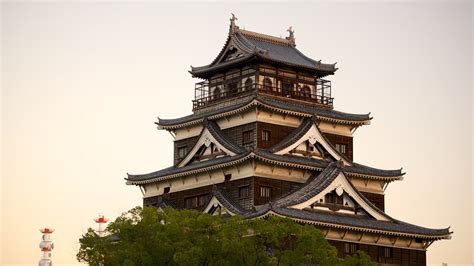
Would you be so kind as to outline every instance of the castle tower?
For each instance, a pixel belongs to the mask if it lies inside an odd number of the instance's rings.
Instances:
[[[39,245],[40,248],[43,253],[39,262],[39,266],[52,266],[51,252],[54,247],[54,243],[52,242],[51,235],[54,231],[54,229],[48,228],[43,228],[39,231],[43,234],[42,236],[42,240]]]
[[[335,110],[331,83],[328,78],[337,71],[335,64],[329,64],[309,58],[296,48],[295,33],[290,26],[288,38],[280,38],[238,28],[233,14],[225,46],[210,64],[191,68],[190,74],[201,81],[196,83],[191,115],[174,119],[158,119],[158,129],[170,131],[174,138],[174,166],[146,174],[127,174],[126,183],[140,187],[143,197],[143,204],[159,207],[168,206],[198,210],[216,215],[242,215],[248,218],[262,218],[272,215],[284,216],[306,224],[312,224],[323,232],[327,240],[337,248],[339,256],[343,257],[362,250],[379,263],[426,265],[426,250],[436,240],[449,239],[452,233],[449,228],[433,229],[413,225],[393,218],[385,213],[385,190],[391,182],[402,181],[404,174],[400,168],[393,170],[378,169],[355,162],[353,146],[354,132],[358,127],[369,125],[372,118],[369,114],[353,114]]]

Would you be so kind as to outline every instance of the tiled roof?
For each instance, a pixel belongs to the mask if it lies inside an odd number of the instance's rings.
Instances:
[[[272,208],[272,211],[280,215],[291,218],[307,221],[337,226],[345,226],[358,229],[364,231],[371,230],[369,229],[384,231],[389,233],[392,232],[403,234],[425,236],[439,238],[447,238],[451,233],[448,228],[436,229],[427,228],[395,220],[391,221],[381,221],[364,217],[360,217],[353,215],[346,215],[329,212],[319,211],[311,211],[288,208]]]
[[[323,190],[332,183],[334,179],[338,176],[342,169],[336,166],[338,162],[331,162],[321,173],[315,172],[314,171],[313,176],[308,179],[308,182],[296,191],[276,201],[275,202],[275,206],[282,207],[290,206],[298,204],[306,201],[312,198]]]
[[[305,222],[308,222],[331,227],[348,227],[353,230],[370,231],[377,231],[388,234],[400,234],[418,237],[437,238],[447,238],[451,233],[448,228],[438,229],[433,229],[422,227],[407,223],[394,219],[387,215],[376,207],[354,188],[361,198],[371,207],[384,216],[388,218],[388,221],[377,220],[369,216],[360,216],[348,214],[341,214],[334,212],[315,210],[302,210],[287,207],[308,200],[324,190],[340,173],[341,169],[337,164],[337,162],[333,162],[317,176],[312,176],[307,183],[298,190],[288,195],[261,206],[256,206],[256,209],[252,211],[246,211],[237,203],[231,200],[229,196],[225,193],[220,192],[218,200],[227,208],[234,213],[243,215],[247,218],[253,218],[265,216],[273,213]]]
[[[253,151],[249,151],[233,156],[226,156],[191,164],[181,167],[172,166],[161,170],[146,174],[132,175],[134,174],[128,174],[126,179],[128,184],[137,185],[156,181],[208,171],[237,164],[252,158],[271,163],[287,166],[292,165],[296,167],[313,170],[324,169],[332,162],[308,157],[288,155],[276,155],[264,150],[257,149]],[[402,174],[400,170],[385,170],[373,168],[357,164],[357,166],[346,166],[343,171],[348,174],[359,173],[368,176],[373,176],[377,178],[385,177],[390,181],[399,178]]]
[[[311,118],[305,118],[301,123],[299,127],[295,129],[288,135],[278,143],[272,146],[269,151],[273,153],[282,150],[286,148],[304,136],[307,131],[311,128],[314,123]]]
[[[288,40],[259,33],[238,29],[229,33],[225,44],[221,51],[214,61],[208,65],[197,67],[192,67],[190,73],[196,77],[207,78],[211,74],[222,69],[241,64],[250,60],[259,60],[268,61],[316,72],[321,76],[333,74],[337,69],[334,64],[324,64],[319,61],[314,60],[306,56],[292,45]],[[224,55],[231,49],[237,49],[241,53],[239,57],[225,61]]]
[[[219,202],[227,209],[231,212],[235,214],[239,214],[243,215],[249,212],[241,207],[241,206],[230,197],[225,189],[214,186],[212,191],[212,195],[216,197]]]
[[[127,184],[137,184],[142,183],[139,181],[148,181],[146,183],[160,180],[165,177],[170,178],[190,174],[204,172],[211,170],[215,168],[225,167],[227,165],[232,165],[239,162],[242,158],[243,159],[250,154],[250,152],[246,152],[241,154],[233,156],[226,156],[217,158],[210,160],[195,163],[187,165],[182,167],[178,167],[172,166],[161,170],[146,174],[127,174]]]
[[[307,157],[291,155],[277,155],[264,150],[258,150],[254,152],[260,156],[264,158],[277,161],[290,163],[298,165],[303,165],[321,169],[326,167],[329,165],[330,161],[316,159],[311,157]],[[364,165],[360,164],[353,163],[353,166],[344,166],[343,172],[350,174],[359,174],[372,176],[383,177],[392,177],[397,178],[403,175],[401,169],[395,170],[386,170],[369,167]]]
[[[354,121],[367,122],[371,119],[369,114],[354,114],[337,111],[333,109],[326,108],[322,108],[318,106],[314,105],[305,105],[288,101],[284,101],[274,98],[266,96],[259,95],[259,99],[262,103],[276,108],[287,109],[296,112],[304,113],[317,116],[319,118],[330,118],[340,120]]]
[[[176,119],[161,119],[155,124],[164,129],[174,129],[190,125],[200,124],[205,116],[213,120],[216,117],[223,117],[248,110],[250,108],[256,106],[260,106],[284,113],[288,113],[298,115],[304,115],[308,117],[315,116],[319,119],[333,121],[350,124],[355,124],[359,125],[368,124],[371,119],[370,114],[353,114],[347,113],[312,105],[306,105],[280,100],[273,98],[260,95],[255,95],[254,97],[250,97],[247,101],[237,103],[234,105],[229,105],[219,109],[215,109],[200,113],[196,113]]]
[[[226,148],[233,152],[237,154],[243,153],[247,150],[242,146],[237,144],[232,140],[225,134],[223,132],[219,127],[216,122],[212,121],[207,121],[207,119],[205,119],[205,126],[216,140]]]
[[[310,130],[312,126],[316,124],[315,118],[305,118],[297,129],[294,130],[281,141],[269,149],[272,153],[280,151],[286,148],[294,143],[300,139]],[[338,156],[347,162],[352,164],[351,160],[344,154],[338,151],[331,142],[327,139],[325,135],[320,132],[316,125],[316,129],[320,134],[324,142],[331,147],[334,152],[338,154]]]

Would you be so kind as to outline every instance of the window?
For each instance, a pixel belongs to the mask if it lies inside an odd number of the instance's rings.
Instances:
[[[311,90],[309,86],[305,85],[300,89],[301,96],[303,96],[305,98],[310,98],[311,94]]]
[[[197,196],[194,196],[185,198],[184,201],[185,208],[192,208],[201,207],[205,205],[208,199],[207,195],[201,195]]]
[[[272,188],[270,187],[261,186],[260,189],[260,196],[263,197],[271,197]]]
[[[181,159],[185,157],[187,153],[187,147],[185,146],[183,147],[179,147],[178,150],[178,159]]]
[[[240,199],[244,198],[248,198],[249,196],[249,186],[242,186],[244,187],[239,187],[239,197]]]
[[[225,176],[225,181],[230,181],[232,177],[232,175],[230,174],[225,174],[224,178]]]
[[[238,87],[238,82],[230,82],[232,83],[228,83],[227,86],[227,91],[236,91]]]
[[[166,194],[170,192],[170,187],[165,187],[164,190],[164,194]]]
[[[198,206],[204,206],[207,202],[208,198],[207,195],[201,195],[197,197],[197,200]]]
[[[344,253],[347,254],[353,254],[357,252],[358,249],[359,251],[359,245],[356,243],[344,243]]]
[[[251,143],[253,142],[252,137],[252,130],[248,130],[250,131],[244,131],[242,134],[242,143],[245,144]]]
[[[343,199],[342,195],[340,196],[334,193],[329,193],[325,195],[325,203],[338,204],[342,205],[343,203]]]
[[[268,130],[262,130],[262,141],[270,141],[270,133],[272,133]]]
[[[184,201],[185,208],[193,208],[197,207],[197,200],[196,202],[197,198],[195,197],[187,197],[189,198],[185,198]]]
[[[245,86],[244,89],[247,90],[248,90],[252,89],[253,84],[253,80],[251,78],[247,78],[245,82]]]
[[[272,82],[270,79],[271,78],[264,78],[263,83],[263,89],[266,91],[275,90],[277,89],[273,87]]]
[[[347,146],[346,144],[335,144],[335,146],[336,150],[344,154],[346,154]]]
[[[213,99],[218,99],[222,96],[221,95],[220,87],[218,86],[214,89],[213,94]]]
[[[294,87],[294,84],[292,83],[287,82],[283,82],[283,87],[282,85],[283,90],[283,94],[286,95],[290,95],[290,94]]]
[[[393,248],[389,247],[384,247],[384,258],[393,258]]]

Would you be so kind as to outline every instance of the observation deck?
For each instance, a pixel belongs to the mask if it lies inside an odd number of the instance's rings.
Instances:
[[[333,97],[331,97],[331,81],[317,78],[315,86],[315,90],[307,86],[305,86],[298,88],[286,86],[273,86],[269,84],[261,83],[246,83],[241,85],[237,85],[234,83],[210,88],[208,81],[199,82],[195,84],[195,98],[193,101],[193,111],[209,106],[225,101],[238,98],[242,96],[261,94],[288,100],[294,100],[309,104],[314,104],[333,109]]]

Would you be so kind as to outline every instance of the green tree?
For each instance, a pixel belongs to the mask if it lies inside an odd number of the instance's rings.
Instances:
[[[76,258],[81,262],[86,262],[92,265],[300,265],[304,264],[313,265],[374,265],[366,254],[361,252],[344,260],[338,259],[336,249],[327,242],[320,231],[309,225],[300,225],[289,219],[271,216],[267,219],[246,220],[239,216],[223,218],[219,216],[213,216],[192,210],[176,210],[169,207],[160,212],[151,207],[136,207],[120,216],[108,225],[107,229],[108,235],[100,238],[91,228],[80,239],[80,248]]]

